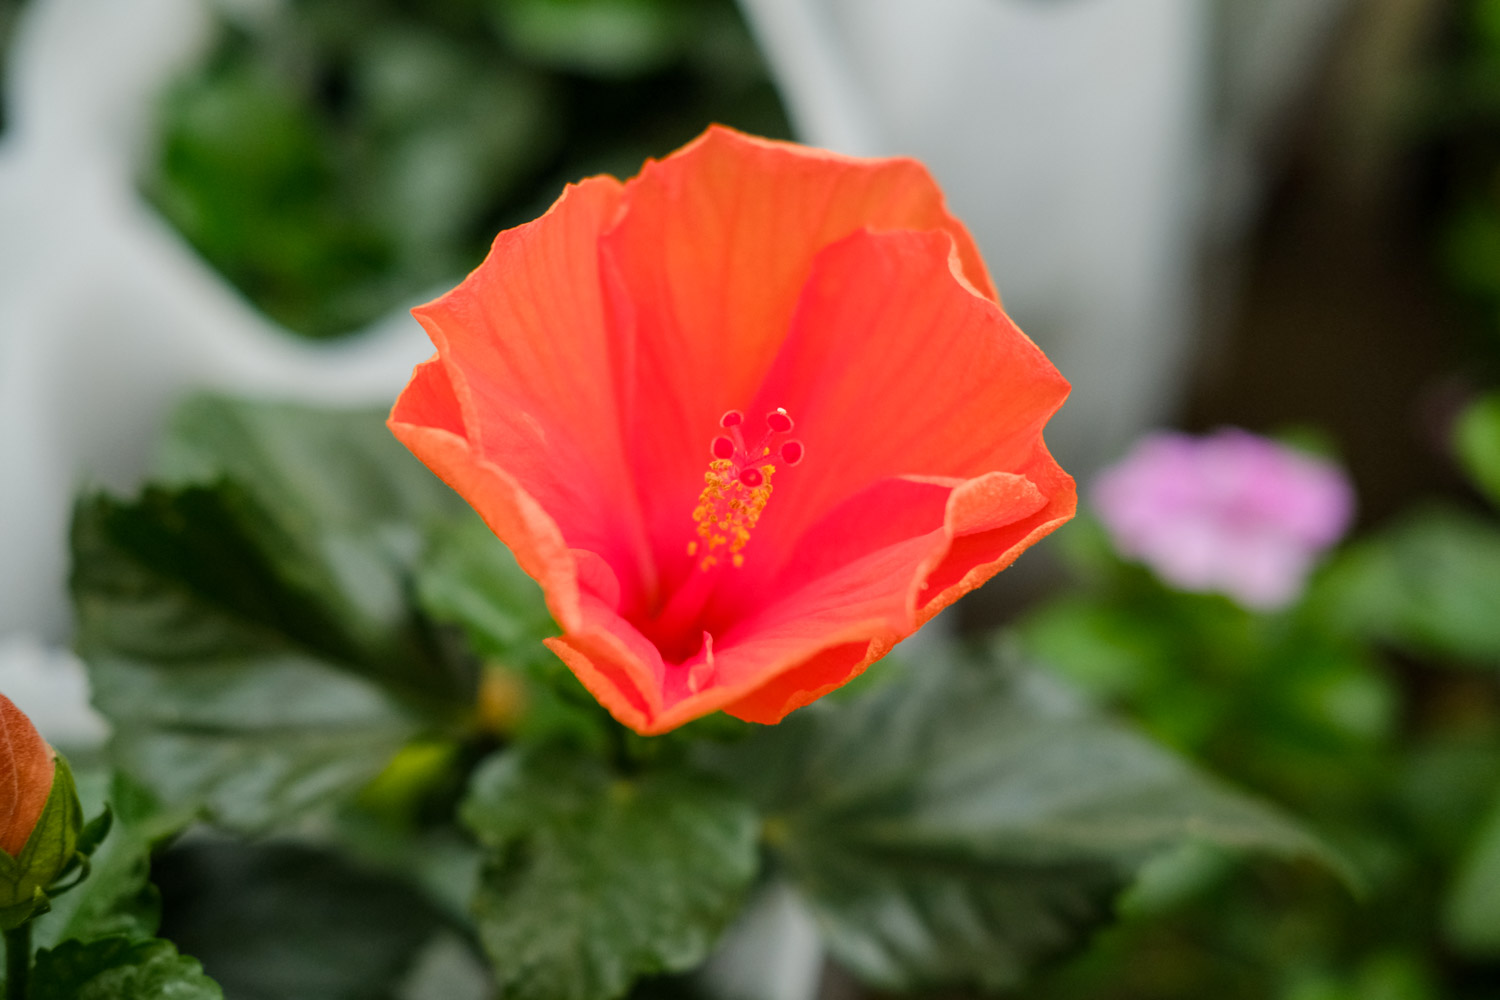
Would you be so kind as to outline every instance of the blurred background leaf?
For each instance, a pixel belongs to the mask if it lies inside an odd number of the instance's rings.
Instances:
[[[1344,864],[1314,836],[1272,807],[1225,788],[1151,742],[1093,713],[1058,684],[992,653],[950,660],[939,656],[904,668],[888,659],[879,678],[854,697],[827,699],[736,745],[705,749],[704,760],[749,789],[766,817],[766,842],[775,864],[809,901],[835,957],[859,975],[887,989],[969,983],[994,990],[1016,987],[1036,966],[1081,946],[1111,915],[1113,899],[1148,859],[1188,841],[1313,860],[1342,870]]]
[[[399,880],[352,863],[345,855],[292,842],[251,843],[201,838],[181,843],[158,860],[155,873],[163,891],[163,933],[199,959],[232,1000],[395,1000],[403,980],[424,947],[448,927],[447,918],[421,894]]]
[[[348,798],[383,770],[402,744],[422,733],[461,727],[473,712],[477,679],[473,657],[416,612],[411,597],[413,564],[420,554],[422,522],[460,509],[449,492],[385,433],[380,417],[201,399],[186,405],[163,451],[162,468],[170,481],[210,483],[150,488],[134,503],[97,496],[81,501],[75,515],[73,589],[79,618],[78,649],[90,666],[97,703],[115,727],[115,746],[122,764],[170,806],[201,807],[230,825],[259,828],[311,808],[326,808]]]
[[[1444,914],[1448,939],[1457,947],[1468,954],[1488,958],[1500,957],[1500,802],[1499,800],[1479,828],[1458,870]]]
[[[1500,665],[1500,524],[1459,510],[1433,509],[1415,512],[1349,549],[1333,564],[1313,600],[1329,602],[1325,611],[1338,625],[1368,639],[1392,644],[1406,650],[1453,664],[1489,667]]]
[[[477,265],[495,232],[539,215],[565,183],[596,172],[632,175],[645,157],[673,149],[714,120],[773,137],[789,134],[784,114],[733,0],[446,0],[442,5],[376,0],[352,8],[335,0],[293,0],[279,4],[225,9],[219,43],[205,61],[173,85],[161,108],[159,155],[142,175],[142,188],[188,240],[261,309],[294,331],[318,338],[346,334],[455,280]]]
[[[1470,405],[1460,416],[1455,428],[1455,449],[1469,476],[1496,507],[1500,509],[1500,392],[1486,396]]]
[[[208,486],[225,481],[244,491],[279,537],[267,537],[263,550],[281,579],[304,591],[301,601],[283,608],[317,608],[325,617],[299,634],[302,641],[322,644],[410,700],[442,711],[472,704],[475,680],[471,664],[447,651],[412,605],[411,580],[431,525],[455,519],[479,523],[469,508],[390,435],[380,411],[340,410],[199,396],[178,406],[160,444],[155,474],[163,484]]]
[[[1489,610],[1497,530],[1492,518],[1446,508],[1412,511],[1332,557],[1301,603],[1274,614],[1256,614],[1219,597],[1173,592],[1140,567],[1122,562],[1088,523],[1068,540],[1077,585],[1023,617],[1019,630],[1028,653],[1102,700],[1139,717],[1150,731],[1219,772],[1309,817],[1358,866],[1368,889],[1359,899],[1274,871],[1236,870],[1211,853],[1167,855],[1152,864],[1127,897],[1122,917],[1084,956],[1038,979],[1023,995],[1051,1000],[1220,996],[1244,998],[1486,997],[1489,836],[1500,754],[1496,685],[1490,672],[1499,621]],[[1434,671],[1442,665],[1467,666],[1467,671]]]

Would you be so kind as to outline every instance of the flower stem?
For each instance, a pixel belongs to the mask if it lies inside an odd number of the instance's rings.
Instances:
[[[29,993],[29,976],[31,965],[32,939],[32,921],[28,920],[19,926],[4,932],[6,960],[5,1000],[26,1000]]]

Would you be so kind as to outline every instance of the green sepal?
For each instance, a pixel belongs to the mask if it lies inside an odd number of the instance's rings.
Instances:
[[[91,857],[113,827],[114,816],[112,807],[106,803],[99,815],[84,825],[77,839],[76,853],[84,857]]]
[[[0,909],[0,931],[8,931],[44,914],[50,910],[50,902],[45,892],[39,887],[34,890],[32,898]]]
[[[65,759],[58,755],[55,759],[53,783],[42,812],[20,854],[14,858],[0,850],[0,930],[9,930],[45,911],[47,887],[73,863],[82,823],[82,811],[72,773]]]

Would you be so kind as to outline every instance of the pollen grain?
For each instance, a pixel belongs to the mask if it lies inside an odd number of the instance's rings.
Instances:
[[[688,544],[688,555],[701,557],[698,564],[701,570],[713,569],[726,556],[734,567],[743,566],[743,550],[770,498],[772,491],[771,479],[775,469],[770,463],[758,467],[761,477],[757,485],[747,486],[742,475],[737,475],[733,461],[715,458],[705,473],[705,485],[692,514],[698,538]]]

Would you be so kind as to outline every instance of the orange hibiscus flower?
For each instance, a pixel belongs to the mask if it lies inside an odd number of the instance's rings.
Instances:
[[[499,234],[487,259],[459,287],[414,312],[437,346],[396,402],[389,426],[410,449],[470,502],[541,586],[563,634],[547,642],[616,719],[643,734],[659,733],[716,710],[768,724],[850,680],[955,599],[982,583],[1074,514],[1077,492],[1043,445],[1042,427],[1068,394],[1065,379],[1005,315],[976,248],[921,164],[905,159],[856,159],[716,128],[627,182],[599,176],[571,186],[542,218]]]

